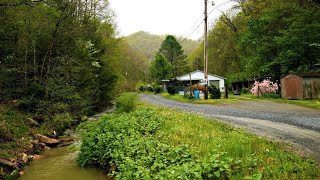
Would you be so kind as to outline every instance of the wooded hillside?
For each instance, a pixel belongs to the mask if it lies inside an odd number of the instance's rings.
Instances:
[[[249,79],[259,76],[271,76],[278,80],[283,75],[289,72],[300,72],[319,71],[320,57],[320,5],[318,1],[304,0],[233,0],[238,4],[231,10],[223,14],[214,24],[214,28],[210,30],[208,40],[209,72],[223,76],[228,77],[230,81]],[[191,54],[189,58],[192,69],[203,68],[203,44]]]
[[[165,40],[166,36],[156,35],[151,34],[147,32],[141,31],[138,32],[130,35],[126,37],[125,38],[129,45],[135,50],[140,52],[146,56],[149,60],[154,60],[155,57],[160,47],[162,42]],[[181,44],[184,51],[185,56],[186,55],[190,54],[193,50],[195,48],[200,44],[198,43],[200,42],[189,39],[185,39]],[[178,37],[178,38],[180,41],[184,40]]]

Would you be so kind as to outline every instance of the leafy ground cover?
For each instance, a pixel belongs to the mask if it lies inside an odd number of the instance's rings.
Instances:
[[[82,166],[94,166],[109,170],[118,179],[315,179],[319,178],[320,170],[314,161],[302,158],[290,150],[288,146],[275,143],[245,132],[220,122],[211,120],[195,115],[147,105],[139,105],[135,111],[128,113],[117,113],[108,115],[97,121],[84,123],[79,127],[83,140],[77,162]]]
[[[24,121],[25,120],[29,117],[28,114],[20,112],[16,110],[10,106],[2,104],[0,104],[0,157],[11,158],[13,158],[17,153],[17,149],[21,149],[22,148],[24,144],[21,140],[21,139],[29,134],[31,130],[26,124]]]

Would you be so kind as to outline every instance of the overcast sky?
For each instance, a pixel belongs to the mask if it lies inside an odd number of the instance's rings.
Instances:
[[[116,16],[116,21],[120,35],[125,36],[141,30],[154,34],[164,35],[169,34],[180,36],[189,36],[190,39],[199,39],[203,34],[203,24],[196,30],[195,30],[203,19],[204,5],[204,0],[109,0],[110,6]],[[209,25],[219,17],[220,11],[225,11],[231,7],[232,3],[227,0],[214,0],[215,6],[210,5],[212,1],[208,1],[208,13],[212,11],[208,18]],[[194,31],[194,32],[191,36],[190,34]]]

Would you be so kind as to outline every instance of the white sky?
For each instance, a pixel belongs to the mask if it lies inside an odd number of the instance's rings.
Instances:
[[[188,38],[193,39],[199,39],[203,34],[204,29],[203,24],[191,35],[192,32],[200,24],[203,19],[204,5],[204,0],[109,0],[110,6],[116,16],[116,22],[120,36],[126,36],[141,30],[154,34],[164,35],[169,34],[180,36],[186,36],[190,35]],[[220,11],[225,11],[233,5],[229,0],[214,0],[215,6],[210,5],[212,1],[208,1],[208,13],[213,9],[213,11],[208,18],[208,26],[218,18],[220,14]]]

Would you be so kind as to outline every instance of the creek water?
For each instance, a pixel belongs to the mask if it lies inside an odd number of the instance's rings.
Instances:
[[[56,148],[53,148],[42,153],[43,158],[39,160],[32,161],[24,170],[24,175],[17,179],[20,180],[65,180],[63,179],[72,180],[110,180],[113,178],[108,177],[105,173],[100,170],[92,168],[82,168],[76,165],[75,160],[76,160],[77,152],[71,151],[69,147],[60,147]]]

